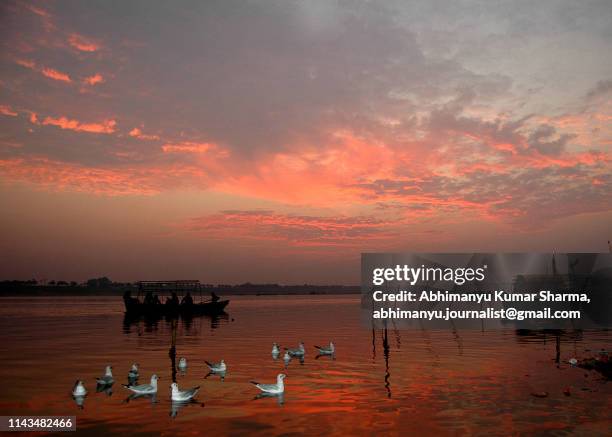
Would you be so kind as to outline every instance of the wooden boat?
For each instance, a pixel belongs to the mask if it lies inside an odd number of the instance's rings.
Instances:
[[[132,297],[130,292],[126,292],[123,297],[126,315],[133,316],[162,316],[166,317],[216,315],[223,314],[230,300],[221,300],[216,296],[211,300],[195,303],[190,294],[202,293],[202,288],[199,281],[142,281],[138,284],[138,297]],[[173,296],[167,297],[164,303],[160,301],[158,296]],[[190,297],[179,302],[179,294],[183,297]],[[146,296],[141,301],[140,296]]]
[[[146,304],[134,298],[132,301],[124,301],[126,313],[133,315],[159,315],[163,316],[182,315],[198,316],[199,315],[214,315],[223,313],[225,308],[229,304],[229,300],[210,301],[185,305],[157,304]]]

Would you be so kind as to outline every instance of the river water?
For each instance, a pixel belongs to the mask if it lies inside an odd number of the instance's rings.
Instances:
[[[169,385],[174,377],[171,358],[172,324],[168,321],[125,321],[120,297],[55,298],[0,298],[0,324],[3,340],[0,344],[0,415],[76,415],[78,434],[92,435],[123,433],[142,435],[208,434],[277,436],[300,433],[345,435],[384,434],[473,435],[609,435],[612,428],[612,385],[599,374],[568,365],[567,359],[589,357],[612,347],[612,331],[518,333],[512,330],[473,331],[400,331],[389,325],[387,330],[373,330],[361,321],[359,296],[233,296],[225,317],[180,321],[176,329],[176,357],[187,357],[188,370],[174,375],[180,387],[202,386],[195,402],[183,406],[173,405],[169,398]],[[129,392],[121,386],[133,361],[140,364],[140,382],[147,382],[152,372],[160,376],[158,396],[128,400]],[[294,348],[301,339],[306,345],[305,361],[294,360],[285,368],[282,359],[274,360],[271,354],[272,342]],[[258,390],[248,381],[273,382],[280,371],[286,373],[284,397],[256,398]],[[116,381],[111,390],[96,392],[95,377],[101,375],[106,364],[112,365]],[[217,361],[223,358],[229,367],[225,379],[208,374],[203,360]],[[83,380],[89,392],[81,406],[69,395],[76,379]],[[316,357],[315,344],[326,344],[332,339],[337,349],[336,357]]]

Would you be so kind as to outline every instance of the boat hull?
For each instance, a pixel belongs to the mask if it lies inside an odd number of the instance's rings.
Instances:
[[[212,315],[218,315],[223,313],[225,308],[229,304],[229,300],[221,300],[214,302],[195,303],[188,305],[154,304],[146,304],[139,302],[124,302],[126,315],[135,316],[189,316]]]

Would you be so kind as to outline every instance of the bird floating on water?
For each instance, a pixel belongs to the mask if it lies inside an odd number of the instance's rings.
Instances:
[[[109,366],[106,366],[104,376],[97,378],[96,379],[98,385],[111,385],[115,382],[114,381],[112,373],[112,368],[109,364]]]
[[[74,387],[73,385],[72,395],[75,397],[82,397],[86,395],[87,391],[84,386],[83,382],[80,380],[76,380]]]
[[[183,370],[182,371],[186,370],[187,366],[187,360],[185,357],[181,357],[179,360],[178,366],[179,370]]]
[[[284,384],[283,380],[285,379],[286,375],[281,373],[277,375],[277,382],[274,384],[261,384],[255,381],[249,381],[253,384],[260,390],[265,393],[276,394],[280,394],[284,393]]]
[[[285,351],[285,353],[283,357],[284,362],[286,366],[287,366],[290,361],[291,361],[291,357],[288,351]]]
[[[171,397],[172,401],[179,402],[187,402],[192,400],[198,392],[200,388],[199,386],[186,390],[179,390],[178,384],[175,382],[171,384]]]
[[[139,375],[138,363],[133,363],[129,372],[128,373],[128,379],[134,380],[132,379],[138,379]]]
[[[335,348],[334,343],[330,341],[329,345],[321,347],[322,346],[314,346],[319,352],[322,355],[333,355],[335,352]]]
[[[575,358],[570,358],[568,361],[570,365],[575,366],[578,364],[578,360]]]
[[[149,384],[131,385],[127,385],[123,384],[123,387],[137,394],[156,394],[158,385],[157,384],[158,379],[159,379],[157,375],[153,374],[151,377]]]
[[[298,346],[298,348],[285,348],[287,352],[288,352],[290,356],[302,356],[305,354],[305,350],[304,343],[300,342]]]
[[[280,350],[279,345],[275,342],[274,341],[272,351],[272,355],[278,356],[280,354]]]
[[[218,363],[212,363],[205,360],[205,362],[211,371],[217,373],[224,372],[228,369],[223,359]]]

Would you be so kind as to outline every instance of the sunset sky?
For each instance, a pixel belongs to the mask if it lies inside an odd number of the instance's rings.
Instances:
[[[610,1],[396,1],[219,1],[200,2],[4,1],[0,4],[0,208],[0,279],[80,280],[103,275],[119,280],[196,278],[207,282],[358,283],[362,251],[606,251],[612,232],[612,7]]]

